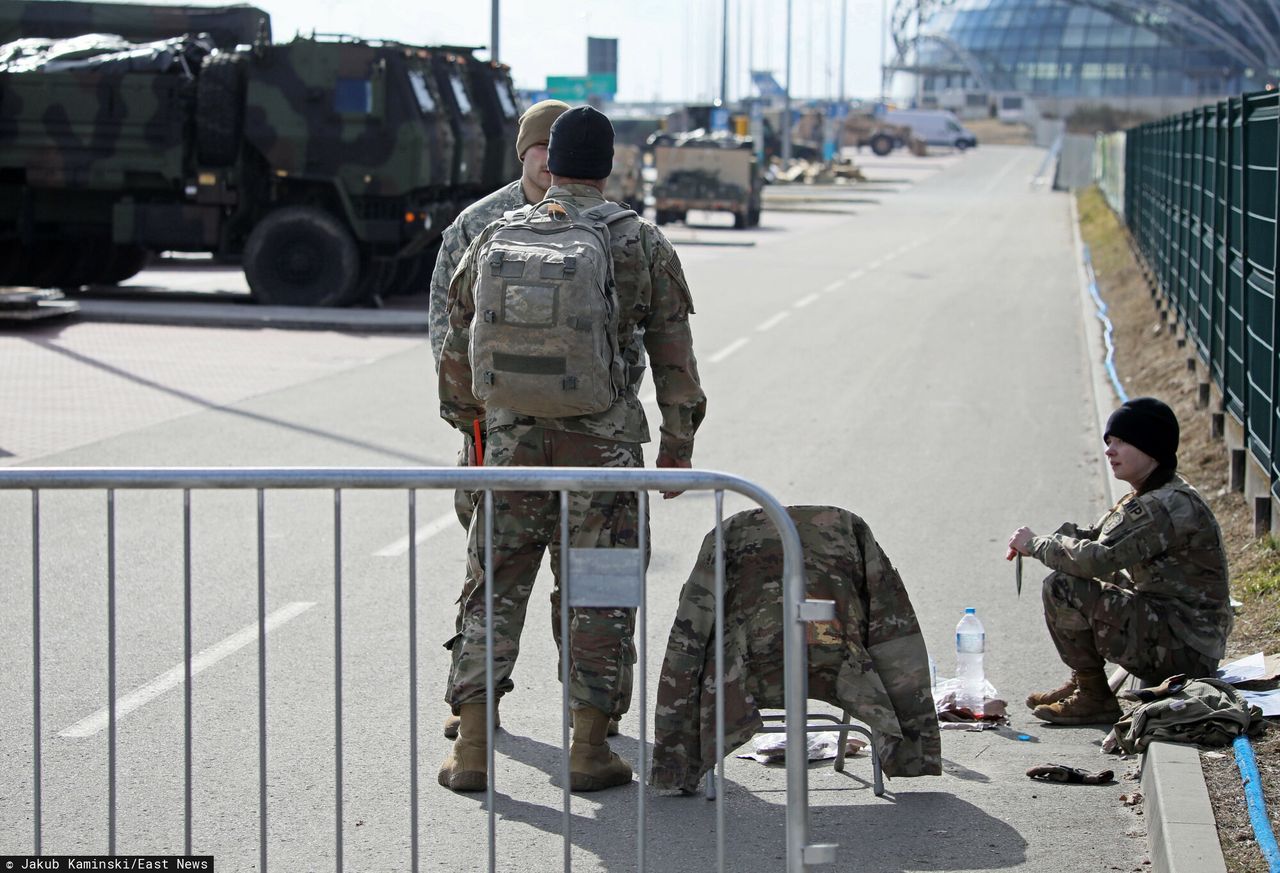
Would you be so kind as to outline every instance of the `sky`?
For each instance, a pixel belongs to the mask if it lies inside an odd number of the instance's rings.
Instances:
[[[499,59],[510,66],[518,89],[541,90],[548,75],[585,75],[587,36],[618,37],[618,101],[704,101],[719,96],[722,0],[500,0]],[[274,40],[287,41],[297,33],[339,33],[419,44],[489,45],[491,4],[488,0],[364,0],[260,0],[253,4],[271,14]],[[841,5],[846,5],[845,96],[874,98],[879,92],[882,14],[886,0],[792,0],[792,95],[798,98],[839,96]],[[786,2],[782,0],[729,0],[728,96],[732,100],[749,94],[748,69],[771,69],[779,82],[785,84]]]

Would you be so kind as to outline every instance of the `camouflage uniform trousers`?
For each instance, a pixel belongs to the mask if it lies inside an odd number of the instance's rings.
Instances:
[[[558,492],[494,492],[493,535],[494,668],[496,694],[500,697],[515,686],[510,677],[517,657],[528,601],[546,549],[551,549],[551,564],[555,580],[551,596],[553,636],[560,650],[560,498]],[[576,706],[590,706],[616,717],[626,712],[630,702],[634,660],[634,609],[574,608],[570,610],[570,698]],[[528,425],[511,425],[488,431],[485,464],[491,466],[643,467],[641,445]],[[485,623],[484,556],[485,516],[482,497],[472,518],[468,540],[468,572],[460,609],[461,628],[452,645],[452,663],[446,700],[457,714],[462,704],[485,701]],[[571,492],[569,499],[569,539],[574,548],[638,548],[638,506],[636,492]]]
[[[1043,581],[1042,594],[1047,627],[1063,662],[1074,670],[1101,668],[1106,660],[1117,663],[1139,679],[1157,683],[1174,674],[1185,673],[1193,677],[1211,676],[1218,662],[1179,642],[1176,631],[1151,599],[1129,588],[1096,579],[1079,577],[1055,570]]]

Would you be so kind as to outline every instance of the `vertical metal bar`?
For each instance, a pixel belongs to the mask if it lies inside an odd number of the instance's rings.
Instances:
[[[715,690],[716,696],[715,713],[716,725],[715,729],[717,789],[716,796],[716,844],[718,873],[724,873],[726,850],[724,800],[725,778],[725,716],[724,693],[724,620],[725,576],[723,514],[724,491],[718,488],[715,492],[715,647]]]
[[[418,873],[419,866],[418,817],[419,808],[418,781],[418,728],[417,715],[418,709],[417,692],[418,688],[417,671],[417,624],[416,620],[417,578],[416,545],[414,541],[416,530],[416,491],[411,488],[408,493],[409,501],[409,647],[409,680],[410,778],[411,807],[410,812],[411,873]]]
[[[642,567],[640,583],[640,603],[637,625],[638,648],[637,659],[640,665],[638,758],[639,785],[638,794],[638,873],[645,873],[647,840],[646,831],[646,776],[648,768],[646,739],[647,735],[647,597],[648,511],[648,491],[637,491],[638,509],[638,545]]]
[[[265,559],[265,513],[264,490],[260,487],[257,491],[258,598],[258,685],[259,733],[259,826],[260,830],[259,873],[267,873],[267,753],[266,710],[266,631],[265,622],[266,600]]]
[[[563,872],[568,873],[571,869],[571,804],[569,751],[570,747],[570,654],[571,650],[570,629],[570,610],[571,588],[569,552],[571,545],[569,537],[569,491],[559,491],[560,550],[560,634],[561,642],[560,665],[562,696],[562,758],[561,763],[562,795]]]
[[[786,873],[803,873],[808,830],[807,757],[803,750],[807,749],[807,656],[806,639],[799,618],[799,604],[805,597],[802,557],[797,539],[792,540],[793,548],[784,548],[783,584],[786,745],[793,753],[786,756],[787,786],[786,831]]]
[[[488,873],[496,873],[496,837],[494,728],[496,713],[494,663],[493,570],[493,528],[494,502],[492,489],[486,489],[484,502],[485,514],[485,628],[486,650],[485,668],[486,680],[486,741],[487,773],[486,800],[488,811]]]
[[[116,765],[117,735],[116,724],[116,584],[115,561],[115,489],[107,489],[107,626],[108,668],[107,684],[108,708],[108,855],[115,856],[116,836],[117,776]]]
[[[334,488],[334,645],[335,705],[334,719],[335,731],[335,873],[343,873],[343,794],[342,645],[342,606],[341,489]]]
[[[183,525],[184,537],[184,746],[184,848],[187,855],[192,855],[193,839],[193,744],[192,740],[193,710],[193,676],[192,589],[191,494],[190,489],[183,489],[184,521]]]
[[[42,852],[42,810],[41,693],[40,578],[40,494],[38,489],[32,489],[32,538],[33,572],[32,595],[33,721],[33,759],[34,855],[40,856]]]

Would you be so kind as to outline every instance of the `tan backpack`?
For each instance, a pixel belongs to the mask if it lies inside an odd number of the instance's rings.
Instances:
[[[626,373],[618,342],[619,313],[613,271],[609,225],[637,214],[610,201],[583,211],[561,200],[550,199],[507,213],[476,255],[475,317],[470,332],[469,349],[474,395],[489,409],[503,409],[527,416],[557,418],[599,413],[609,408],[625,387]]]

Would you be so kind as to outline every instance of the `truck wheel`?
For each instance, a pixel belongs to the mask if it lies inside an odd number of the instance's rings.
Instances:
[[[962,152],[966,150],[969,146],[968,140],[964,139],[957,139],[955,143],[955,148]]]
[[[145,267],[148,257],[148,250],[136,245],[113,245],[95,281],[102,284],[117,284],[133,277]]]
[[[216,53],[205,58],[197,82],[196,146],[198,162],[203,166],[218,167],[232,165],[238,156],[242,135],[244,94],[244,58],[240,55],[229,53]]]
[[[655,213],[655,224],[660,226],[668,223],[671,220],[669,211],[658,209]]]
[[[257,224],[247,240],[243,260],[246,278],[256,302],[267,305],[338,306],[352,302],[360,285],[360,255],[351,234],[335,216],[312,207],[293,206],[279,209],[269,214]]]
[[[870,147],[873,153],[878,156],[886,156],[892,151],[894,144],[893,138],[885,134],[876,134],[870,141]]]
[[[749,210],[748,215],[748,227],[758,227],[760,222],[761,209],[758,207],[754,207]]]
[[[749,226],[749,215],[747,211],[743,211],[734,213],[734,220],[733,227],[736,229],[744,229]]]

